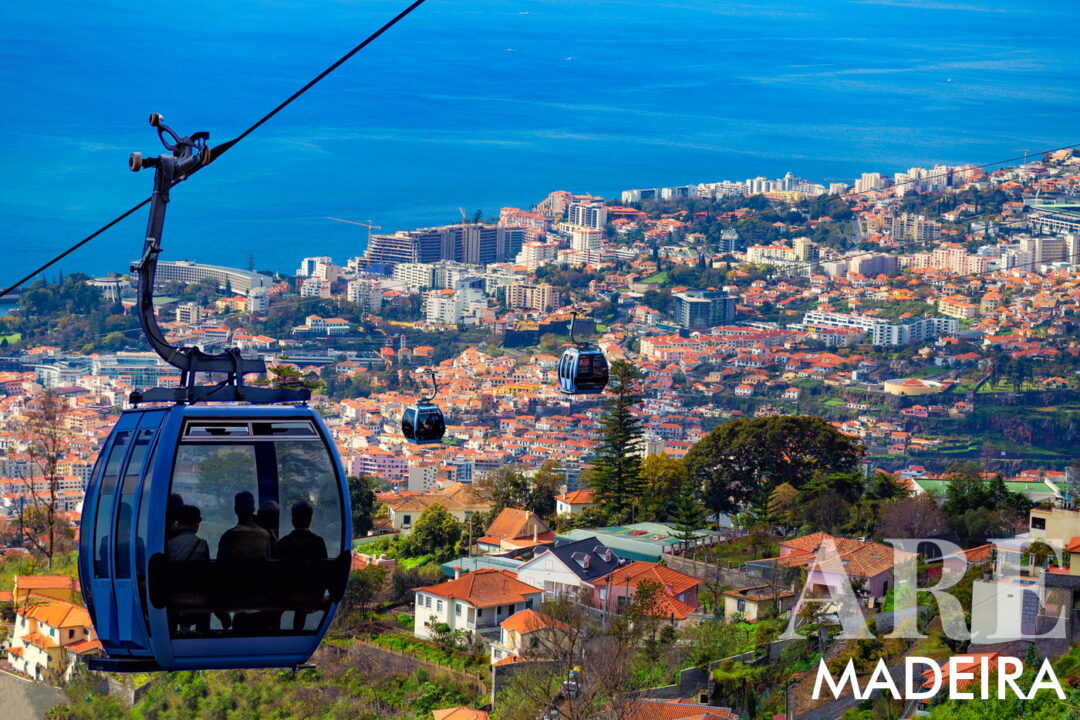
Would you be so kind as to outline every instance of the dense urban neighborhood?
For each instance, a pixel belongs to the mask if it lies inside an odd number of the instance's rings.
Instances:
[[[556,190],[530,207],[461,214],[460,222],[383,234],[373,221],[358,222],[355,258],[329,258],[308,242],[295,273],[223,267],[173,257],[158,262],[156,312],[170,343],[264,358],[270,370],[255,385],[308,388],[345,465],[352,505],[352,570],[337,617],[311,668],[127,674],[91,672],[86,660],[104,654],[80,594],[74,559],[84,495],[99,450],[133,391],[182,384],[177,370],[146,350],[136,314],[135,274],[54,276],[25,287],[0,320],[0,606],[3,671],[66,691],[52,702],[51,718],[302,717],[315,701],[326,718],[717,720],[910,718],[1065,718],[1080,701],[1080,613],[1080,155],[1065,149],[1007,167],[941,166],[820,183],[790,175],[622,191],[615,199]],[[895,677],[914,656],[942,662],[945,682],[983,683],[1000,657],[1022,660],[1025,691],[1047,658],[1065,690],[1022,701],[946,699],[925,673],[924,697],[817,693],[822,667],[865,685],[880,662]],[[559,389],[560,353],[573,342],[601,350],[612,369],[603,395],[571,395]],[[402,435],[402,413],[430,396],[446,416],[443,442],[416,445]],[[912,589],[907,578],[948,590],[962,612],[949,617],[941,597]],[[853,607],[872,630],[852,636],[846,613]]]

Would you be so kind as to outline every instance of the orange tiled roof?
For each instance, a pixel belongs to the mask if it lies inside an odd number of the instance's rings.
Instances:
[[[44,623],[52,627],[58,628],[75,626],[86,627],[91,626],[91,621],[88,613],[85,608],[66,602],[35,595],[30,602],[31,607],[21,612],[24,616]]]
[[[729,709],[716,706],[704,705],[681,699],[675,700],[651,699],[638,699],[630,703],[625,716],[628,720],[737,720],[738,716]]]
[[[26,644],[32,644],[43,649],[47,650],[50,648],[58,647],[58,643],[38,632],[34,632],[21,637],[21,640]]]
[[[493,538],[512,539],[532,537],[534,527],[538,534],[550,533],[550,530],[536,514],[528,510],[512,508],[504,508],[486,530],[485,535]]]
[[[489,713],[481,710],[477,710],[463,706],[436,710],[432,710],[433,720],[489,720]]]
[[[541,593],[541,590],[518,580],[513,573],[504,570],[480,569],[463,575],[459,578],[437,585],[417,588],[417,590],[448,598],[461,599],[477,607],[487,607],[518,602],[525,602],[528,597]]]
[[[44,589],[70,589],[75,590],[77,586],[75,578],[64,575],[18,575],[15,580],[16,587],[21,590]]]
[[[656,563],[641,561],[636,561],[615,570],[606,577],[602,582],[613,585],[630,585],[636,587],[642,580],[648,580],[660,584],[669,594],[678,595],[700,584],[701,580]]]
[[[565,493],[558,498],[564,502],[571,504],[589,504],[594,502],[594,498],[593,491],[588,489],[584,489]]]
[[[97,640],[84,640],[66,645],[66,649],[77,654],[83,654],[89,652],[102,650],[102,644]]]
[[[523,634],[551,627],[556,627],[568,630],[568,626],[561,622],[541,614],[530,608],[517,612],[499,624],[505,629],[514,631]]]
[[[524,658],[516,654],[511,654],[491,664],[494,666],[504,666],[524,662]]]

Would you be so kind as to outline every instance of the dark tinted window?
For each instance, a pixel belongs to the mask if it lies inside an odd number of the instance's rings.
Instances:
[[[253,423],[253,434],[256,436],[296,436],[313,437],[317,435],[311,423],[305,421],[297,422],[291,422],[279,421],[281,422]]]
[[[165,552],[169,563],[167,601],[170,631],[175,636],[251,636],[316,632],[330,604],[328,579],[335,574],[335,560],[344,550],[342,502],[334,460],[310,423],[282,424],[284,438],[276,436],[273,423],[253,423],[253,437],[236,441],[183,443],[179,446],[170,492],[183,506]],[[310,440],[303,439],[305,428],[311,429]],[[261,435],[260,424],[269,430]]]
[[[420,439],[425,440],[441,439],[445,432],[445,421],[442,412],[437,408],[425,408],[420,411],[417,431]]]
[[[406,438],[415,439],[415,431],[416,409],[411,407],[405,410],[402,419],[402,431]]]
[[[94,524],[94,576],[100,578],[109,578],[109,567],[108,560],[110,540],[111,516],[118,477],[128,445],[129,431],[123,431],[116,434],[101,478]]]
[[[214,438],[244,436],[250,435],[250,427],[245,423],[190,423],[187,427],[185,435],[190,438]]]

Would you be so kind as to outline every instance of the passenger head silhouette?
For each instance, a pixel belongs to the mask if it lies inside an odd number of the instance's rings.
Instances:
[[[244,491],[236,494],[234,500],[234,510],[239,520],[250,519],[255,513],[256,509],[254,495],[250,492]]]
[[[291,517],[294,528],[299,529],[309,529],[313,516],[313,507],[305,501],[300,501],[295,503],[291,507]]]

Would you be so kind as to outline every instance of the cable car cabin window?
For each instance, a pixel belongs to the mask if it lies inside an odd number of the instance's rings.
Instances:
[[[128,445],[129,432],[124,431],[117,434],[101,477],[94,526],[94,548],[96,548],[94,563],[94,577],[99,578],[109,578],[109,555],[111,516],[118,477]]]
[[[250,426],[246,423],[215,423],[211,424],[195,423],[188,423],[185,434],[186,439],[216,439],[232,437],[240,437],[251,436]]]
[[[608,375],[608,367],[603,355],[596,353],[584,353],[579,356],[577,379],[587,381],[595,381],[606,379]]]
[[[251,435],[233,434],[217,436],[188,428],[178,449],[170,491],[173,520],[167,534],[166,553],[169,569],[165,594],[171,634],[175,637],[203,636],[214,637],[254,636],[317,632],[329,606],[329,583],[342,550],[342,502],[336,471],[325,444],[309,422],[254,422]]]
[[[402,427],[403,435],[407,438],[415,438],[416,412],[416,408],[410,407],[404,411],[402,418]]]
[[[418,434],[422,439],[435,438],[441,438],[445,433],[445,419],[441,411],[435,407],[431,407],[433,408],[421,410],[418,430]]]
[[[130,547],[135,497],[139,487],[139,482],[147,452],[154,433],[154,429],[142,429],[137,432],[122,484],[119,510],[116,522],[116,557],[115,561],[116,577],[120,579],[132,578]],[[145,540],[142,540],[141,556],[145,556]]]

